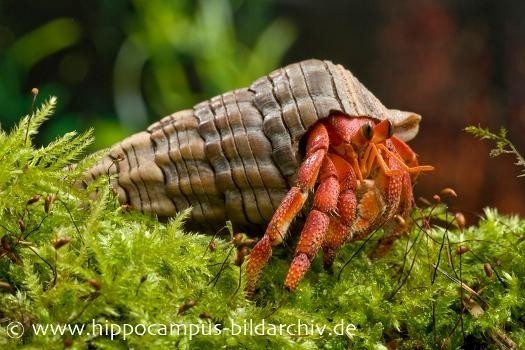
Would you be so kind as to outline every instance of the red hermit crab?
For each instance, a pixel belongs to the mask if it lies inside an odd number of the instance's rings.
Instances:
[[[87,180],[106,174],[113,175],[111,182],[122,204],[163,217],[169,217],[186,208],[192,208],[189,225],[203,230],[216,231],[229,219],[236,230],[256,233],[266,226],[266,232],[250,254],[247,266],[247,293],[253,292],[260,273],[272,253],[272,247],[283,241],[295,216],[301,211],[307,216],[285,284],[289,290],[295,289],[319,249],[323,249],[325,267],[332,265],[337,249],[345,242],[367,236],[380,226],[385,227],[385,234],[379,244],[377,255],[382,255],[404,229],[398,222],[407,215],[412,205],[412,182],[419,172],[431,170],[431,166],[419,166],[415,154],[405,142],[416,136],[421,117],[413,113],[387,109],[345,68],[327,61],[307,60],[281,68],[257,80],[249,87],[226,93],[164,118],[147,129],[118,143],[88,173]],[[312,206],[304,205],[311,191],[315,193]]]
[[[272,254],[272,246],[281,243],[293,219],[303,207],[310,192],[315,189],[313,203],[306,220],[285,283],[287,289],[294,290],[314,259],[319,249],[323,248],[325,269],[332,265],[337,249],[346,242],[366,236],[386,222],[389,226],[377,250],[386,250],[404,227],[395,219],[395,215],[406,217],[413,203],[411,175],[423,171],[432,170],[431,166],[418,166],[415,153],[404,142],[394,135],[391,121],[387,119],[380,122],[369,117],[349,117],[343,114],[335,113],[315,124],[306,135],[306,156],[298,170],[295,185],[290,189],[272,218],[263,237],[252,250],[247,268],[247,293],[253,292],[260,272]]]

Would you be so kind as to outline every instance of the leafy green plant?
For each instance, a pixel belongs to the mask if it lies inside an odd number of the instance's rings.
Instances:
[[[515,146],[507,137],[507,130],[502,127],[497,134],[491,131],[487,128],[483,128],[479,126],[468,126],[465,130],[469,133],[479,138],[492,141],[496,143],[496,147],[490,151],[490,156],[495,157],[499,156],[503,154],[511,154],[515,156],[516,160],[515,164],[523,168],[521,174],[517,177],[521,177],[525,176],[525,159],[520,153]]]
[[[324,272],[318,258],[296,292],[291,295],[281,287],[291,259],[287,248],[277,249],[263,275],[255,300],[247,300],[242,293],[243,283],[231,234],[226,230],[216,238],[187,231],[182,227],[187,213],[181,213],[166,224],[120,206],[104,177],[92,183],[86,191],[74,186],[97,157],[93,156],[69,168],[91,140],[90,132],[80,135],[67,134],[43,148],[35,149],[31,144],[38,127],[54,109],[53,97],[32,115],[25,117],[11,133],[0,133],[0,347],[8,349],[126,349],[278,348],[291,349],[368,349],[501,348],[525,348],[525,243],[523,236],[525,221],[517,217],[499,215],[496,210],[487,209],[478,226],[464,228],[459,217],[448,212],[442,196],[422,209],[417,209],[407,238],[397,241],[389,255],[377,261],[367,258],[381,232],[374,234],[368,242],[355,242],[344,247],[336,260],[334,273]],[[25,328],[25,332],[13,334],[8,325],[14,322]],[[50,325],[63,327],[50,332]]]

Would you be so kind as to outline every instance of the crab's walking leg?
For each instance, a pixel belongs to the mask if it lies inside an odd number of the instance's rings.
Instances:
[[[350,232],[349,228],[342,224],[339,219],[331,216],[328,229],[325,239],[322,246],[323,250],[323,265],[326,270],[330,270],[334,262],[337,250],[343,245],[347,237],[346,233]]]
[[[401,196],[401,202],[398,210],[399,214],[390,219],[384,226],[384,235],[378,242],[374,250],[368,255],[373,259],[383,258],[390,250],[394,242],[401,237],[406,231],[406,219],[407,219],[413,204],[413,198],[412,187],[409,174],[405,173],[403,180],[403,188]]]
[[[392,156],[396,157],[401,165],[410,173],[416,175],[420,172],[427,171],[433,171],[435,167],[426,165],[418,165],[417,156],[415,152],[404,142],[394,135],[390,140],[395,149],[395,153],[390,151],[387,148],[386,150],[392,154]]]
[[[351,227],[355,219],[356,215],[357,201],[355,192],[357,187],[356,175],[351,165],[341,158],[334,155],[330,155],[333,162],[336,166],[340,180],[340,192],[337,205],[337,209],[338,217],[332,216],[329,223],[328,230],[323,243],[323,261],[325,269],[329,269],[332,265],[337,251],[352,235]]]
[[[308,270],[311,262],[315,257],[324,240],[329,225],[330,219],[329,215],[336,212],[337,208],[337,203],[340,191],[340,186],[336,168],[329,156],[326,156],[320,172],[319,179],[320,184],[317,188],[312,209],[308,215],[298,242],[294,258],[290,266],[284,285],[288,290],[293,291]]]
[[[247,277],[246,292],[249,294],[253,293],[257,281],[262,270],[267,263],[272,253],[272,247],[282,242],[292,221],[303,206],[308,196],[308,192],[313,189],[315,184],[329,146],[329,138],[328,133],[324,125],[320,123],[315,125],[308,135],[306,147],[306,156],[298,171],[296,183],[289,191],[274,214],[262,239],[258,242],[250,253],[246,271]]]

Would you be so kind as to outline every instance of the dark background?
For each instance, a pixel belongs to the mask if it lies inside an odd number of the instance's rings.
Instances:
[[[228,90],[245,85],[278,66],[308,58],[329,59],[348,68],[388,107],[415,111],[424,116],[419,136],[411,144],[420,156],[421,163],[434,165],[437,171],[420,177],[415,194],[429,197],[446,187],[453,187],[460,196],[451,202],[452,208],[463,211],[472,222],[486,206],[497,207],[501,212],[525,214],[525,179],[515,177],[520,173],[511,156],[491,159],[488,154],[492,145],[475,139],[462,130],[468,125],[480,125],[496,130],[502,125],[509,130],[509,137],[522,152],[525,147],[525,1],[462,1],[413,0],[335,1],[293,0],[267,1],[204,0],[200,1],[122,0],[79,2],[78,1],[0,1],[0,120],[4,129],[8,129],[31,108],[30,88],[37,86],[40,90],[39,101],[52,94],[59,97],[58,115],[46,124],[38,142],[46,142],[70,130],[82,131],[94,126],[96,139],[93,149],[106,147],[167,114]]]

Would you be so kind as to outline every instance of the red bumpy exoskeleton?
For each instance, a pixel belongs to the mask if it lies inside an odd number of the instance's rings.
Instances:
[[[247,269],[246,292],[252,294],[261,271],[272,255],[272,247],[284,241],[291,222],[302,209],[309,195],[317,183],[313,204],[303,227],[289,271],[284,284],[288,290],[293,291],[309,268],[319,249],[323,248],[325,269],[332,266],[337,249],[348,241],[365,237],[379,227],[385,224],[385,234],[378,244],[374,256],[378,257],[386,254],[393,241],[403,232],[402,220],[395,216],[406,218],[413,203],[411,173],[414,178],[419,172],[432,170],[432,166],[418,166],[416,155],[408,145],[392,134],[392,124],[387,120],[378,123],[373,119],[365,117],[350,117],[343,115],[333,115],[320,121],[311,128],[306,136],[306,155],[297,173],[295,184],[289,191],[274,214],[263,237],[256,245],[250,254]]]

